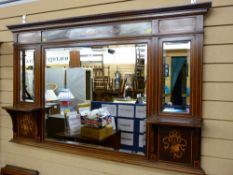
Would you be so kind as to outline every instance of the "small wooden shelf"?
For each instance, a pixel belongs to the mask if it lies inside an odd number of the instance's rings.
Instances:
[[[31,112],[43,110],[42,109],[41,107],[29,107],[15,106],[3,106],[2,108],[6,110],[8,112],[27,112],[27,113]]]
[[[202,120],[201,119],[193,118],[186,118],[182,117],[184,118],[178,117],[151,117],[147,119],[147,123],[149,124],[160,125],[177,126],[186,127],[197,128],[201,128],[202,124]]]
[[[35,107],[29,106],[27,107],[18,105],[15,105],[11,106],[7,106],[1,107],[4,109],[9,113],[12,119],[13,127],[13,140],[20,138],[25,138],[32,139],[36,141],[41,141],[43,137],[43,135],[41,131],[41,128],[43,128],[43,117],[41,114],[43,113],[44,109],[44,108],[39,107]]]

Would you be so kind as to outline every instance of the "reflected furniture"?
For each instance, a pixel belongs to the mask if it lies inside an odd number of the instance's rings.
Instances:
[[[98,101],[105,101],[107,97],[107,94],[106,93],[108,89],[109,81],[109,77],[107,76],[95,76],[94,79],[94,83],[93,96],[93,100]]]

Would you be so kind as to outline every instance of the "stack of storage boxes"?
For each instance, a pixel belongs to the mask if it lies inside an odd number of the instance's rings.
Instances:
[[[145,152],[145,142],[146,136],[145,132],[146,132],[145,126],[146,112],[146,104],[132,104],[122,103],[100,102],[92,102],[92,107],[93,109],[101,107],[107,107],[109,112],[115,118],[116,124],[116,128],[121,131],[121,151],[133,153],[144,154]]]

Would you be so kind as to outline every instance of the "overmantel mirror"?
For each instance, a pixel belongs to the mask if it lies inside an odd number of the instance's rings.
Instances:
[[[203,23],[204,15],[212,3],[203,3],[165,8],[113,13],[26,24],[7,26],[14,33],[14,106],[3,107],[10,113],[13,123],[13,142],[34,146],[48,148],[111,160],[166,169],[203,174],[200,164],[201,120],[201,94],[203,31]]]

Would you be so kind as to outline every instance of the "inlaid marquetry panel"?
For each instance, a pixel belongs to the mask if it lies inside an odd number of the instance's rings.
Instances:
[[[18,119],[18,131],[19,137],[34,138],[35,136],[35,130],[36,128],[34,119],[32,115],[24,115],[26,114],[19,116]]]
[[[159,160],[166,161],[170,161],[189,164],[191,163],[191,133],[190,129],[183,128],[177,127],[159,127],[158,132],[160,137],[158,138],[159,146],[158,151],[159,149]]]

